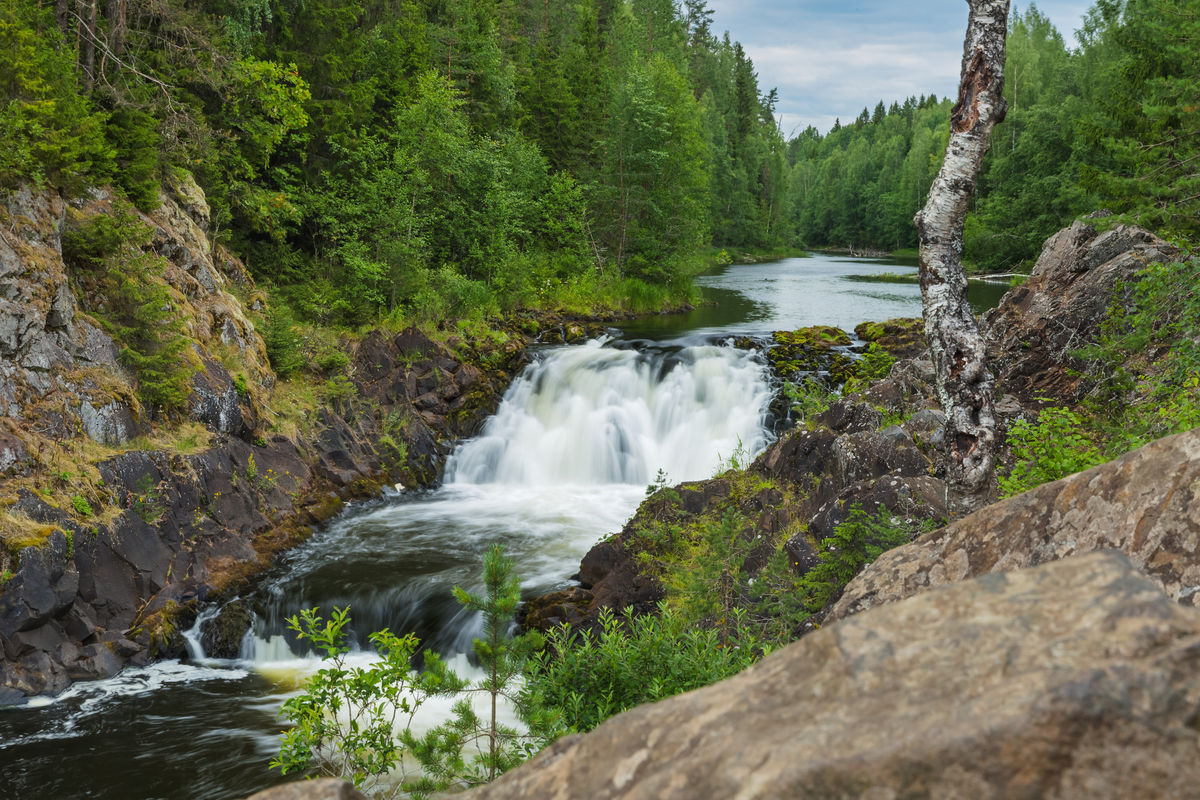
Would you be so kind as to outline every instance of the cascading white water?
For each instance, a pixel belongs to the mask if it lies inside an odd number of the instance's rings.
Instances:
[[[481,435],[461,446],[446,467],[447,484],[518,484],[528,486],[622,484],[647,485],[661,468],[672,482],[707,477],[737,451],[755,454],[766,445],[765,413],[771,398],[764,367],[752,352],[712,345],[685,347],[655,355],[606,347],[598,340],[586,345],[553,351],[531,366],[510,386],[496,415],[488,421]]]

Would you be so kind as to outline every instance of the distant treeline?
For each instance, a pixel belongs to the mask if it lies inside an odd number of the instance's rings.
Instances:
[[[1068,49],[1061,35],[1034,5],[1012,14],[1008,36],[1005,95],[1010,106],[1005,121],[996,128],[965,234],[965,258],[978,269],[1005,270],[1030,265],[1045,238],[1080,214],[1106,207],[1169,236],[1195,240],[1200,229],[1200,0],[1101,0],[1085,15],[1075,49]],[[938,168],[947,137],[948,100],[934,106],[923,98],[885,108],[883,104],[823,136],[811,128],[789,142],[791,221],[798,237],[810,244],[892,249],[917,246],[912,221]]]

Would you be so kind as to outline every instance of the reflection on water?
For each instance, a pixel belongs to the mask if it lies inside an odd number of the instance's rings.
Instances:
[[[706,301],[692,312],[639,319],[618,326],[629,337],[663,339],[687,334],[694,338],[726,333],[760,334],[775,330],[790,330],[816,324],[832,325],[850,331],[861,322],[922,315],[920,289],[916,282],[869,282],[869,275],[916,275],[915,258],[890,258],[866,259],[812,251],[805,258],[790,258],[772,262],[726,266],[697,279]],[[976,314],[995,306],[1007,289],[1006,285],[972,280],[969,285],[969,299]]]

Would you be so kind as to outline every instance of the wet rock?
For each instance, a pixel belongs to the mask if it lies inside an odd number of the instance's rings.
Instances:
[[[318,778],[318,779],[295,782],[267,789],[250,796],[247,800],[367,800],[366,796],[356,790],[351,783],[334,778]]]
[[[826,626],[725,682],[622,713],[588,734],[561,740],[521,767],[466,795],[473,800],[544,797],[634,798],[921,797],[1044,797],[1116,800],[1131,797],[1191,797],[1200,783],[1200,737],[1194,715],[1200,700],[1200,612],[1176,604],[1118,554],[1094,554],[1040,567],[948,586]]]
[[[854,331],[856,336],[865,342],[877,344],[897,359],[901,359],[918,357],[927,352],[928,348],[924,331],[924,322],[922,318],[897,318],[881,322],[864,322],[855,327]]]
[[[579,587],[570,587],[566,589],[552,592],[538,597],[521,607],[518,622],[524,629],[550,631],[564,624],[575,626],[583,624],[586,620],[588,611],[595,599],[595,595],[590,591]]]
[[[927,589],[981,575],[1045,563],[1079,553],[1112,549],[1121,550],[1181,604],[1200,606],[1200,518],[1195,511],[1200,501],[1200,429],[1158,440],[1109,463],[1040,487],[990,506],[881,556],[848,585],[842,598],[830,614],[832,619],[844,618],[869,608],[899,600]]]
[[[240,657],[242,639],[250,629],[254,620],[254,613],[247,602],[239,599],[223,606],[216,616],[203,627],[201,641],[205,655],[212,658],[226,658],[230,659]]]
[[[599,610],[606,607],[619,611],[628,607],[639,613],[646,613],[654,610],[656,605],[664,596],[663,588],[657,580],[642,574],[638,565],[626,550],[622,541],[615,539],[596,544],[583,558],[577,578],[583,587],[591,592],[592,597],[587,621],[592,622]]]

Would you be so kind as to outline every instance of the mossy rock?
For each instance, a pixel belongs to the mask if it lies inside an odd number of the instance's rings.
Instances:
[[[895,358],[906,358],[918,356],[926,349],[926,344],[923,318],[898,318],[880,322],[865,322],[855,327],[855,335],[866,342],[875,343],[886,350]]]
[[[776,344],[788,346],[800,346],[823,349],[829,349],[836,346],[845,346],[851,344],[850,336],[844,331],[836,327],[824,325],[817,325],[790,331],[777,331],[772,334]]]

